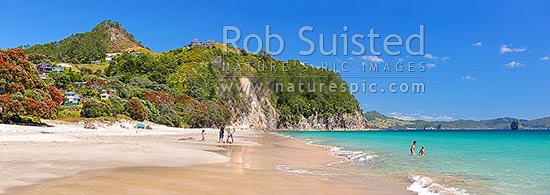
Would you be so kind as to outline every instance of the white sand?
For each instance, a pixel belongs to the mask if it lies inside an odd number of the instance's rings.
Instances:
[[[200,129],[184,129],[161,126],[153,126],[154,130],[141,130],[120,128],[118,124],[108,127],[100,127],[96,129],[84,129],[82,125],[63,125],[59,124],[54,127],[32,127],[0,124],[0,193],[8,188],[13,187],[34,184],[41,180],[64,177],[88,170],[135,166],[148,166],[181,167],[202,164],[227,162],[230,158],[209,151],[221,149],[214,146],[218,133],[218,129],[207,129],[207,142],[196,144],[200,137]],[[177,141],[183,137],[193,137],[193,140],[185,141]]]

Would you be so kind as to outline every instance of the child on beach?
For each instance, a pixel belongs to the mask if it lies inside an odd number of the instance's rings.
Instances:
[[[206,133],[205,130],[202,130],[201,137],[202,135],[201,141],[200,139],[201,142],[205,141],[205,137]]]
[[[224,143],[226,142],[223,142],[224,136],[225,131],[223,125],[221,128],[220,126],[219,136],[218,143],[222,143],[222,142]]]
[[[415,155],[415,151],[416,141],[413,141],[413,143],[410,148],[411,155]]]
[[[424,150],[424,146],[422,144],[421,149],[419,152],[420,157],[421,156],[425,156],[426,154]]]

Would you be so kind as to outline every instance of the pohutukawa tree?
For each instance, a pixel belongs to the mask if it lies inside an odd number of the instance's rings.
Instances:
[[[47,86],[45,82],[41,79],[35,66],[27,60],[29,56],[21,49],[10,49],[4,50],[0,49],[0,105],[2,112],[2,119],[5,123],[15,116],[26,116],[52,119],[57,117],[59,107],[62,102],[62,97],[59,91],[53,86]]]

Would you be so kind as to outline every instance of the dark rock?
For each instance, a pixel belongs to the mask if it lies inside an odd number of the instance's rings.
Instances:
[[[512,131],[513,130],[518,130],[522,129],[521,123],[518,119],[514,119],[510,125]]]

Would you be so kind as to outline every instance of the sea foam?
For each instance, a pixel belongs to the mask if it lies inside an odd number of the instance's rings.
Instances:
[[[316,175],[313,172],[302,169],[294,169],[289,165],[279,165],[275,168],[278,170],[290,173],[299,174],[305,174]]]
[[[345,150],[341,147],[330,146],[330,150],[329,154],[348,161],[357,162],[364,162],[366,163],[373,160],[376,156],[377,155],[369,155],[362,151],[359,151]]]
[[[468,195],[470,194],[465,191],[467,190],[463,190],[456,188],[452,187],[448,187],[434,182],[433,181],[430,177],[418,175],[411,175],[413,174],[409,175],[409,179],[413,182],[410,186],[407,187],[407,190],[414,192],[420,195]]]

